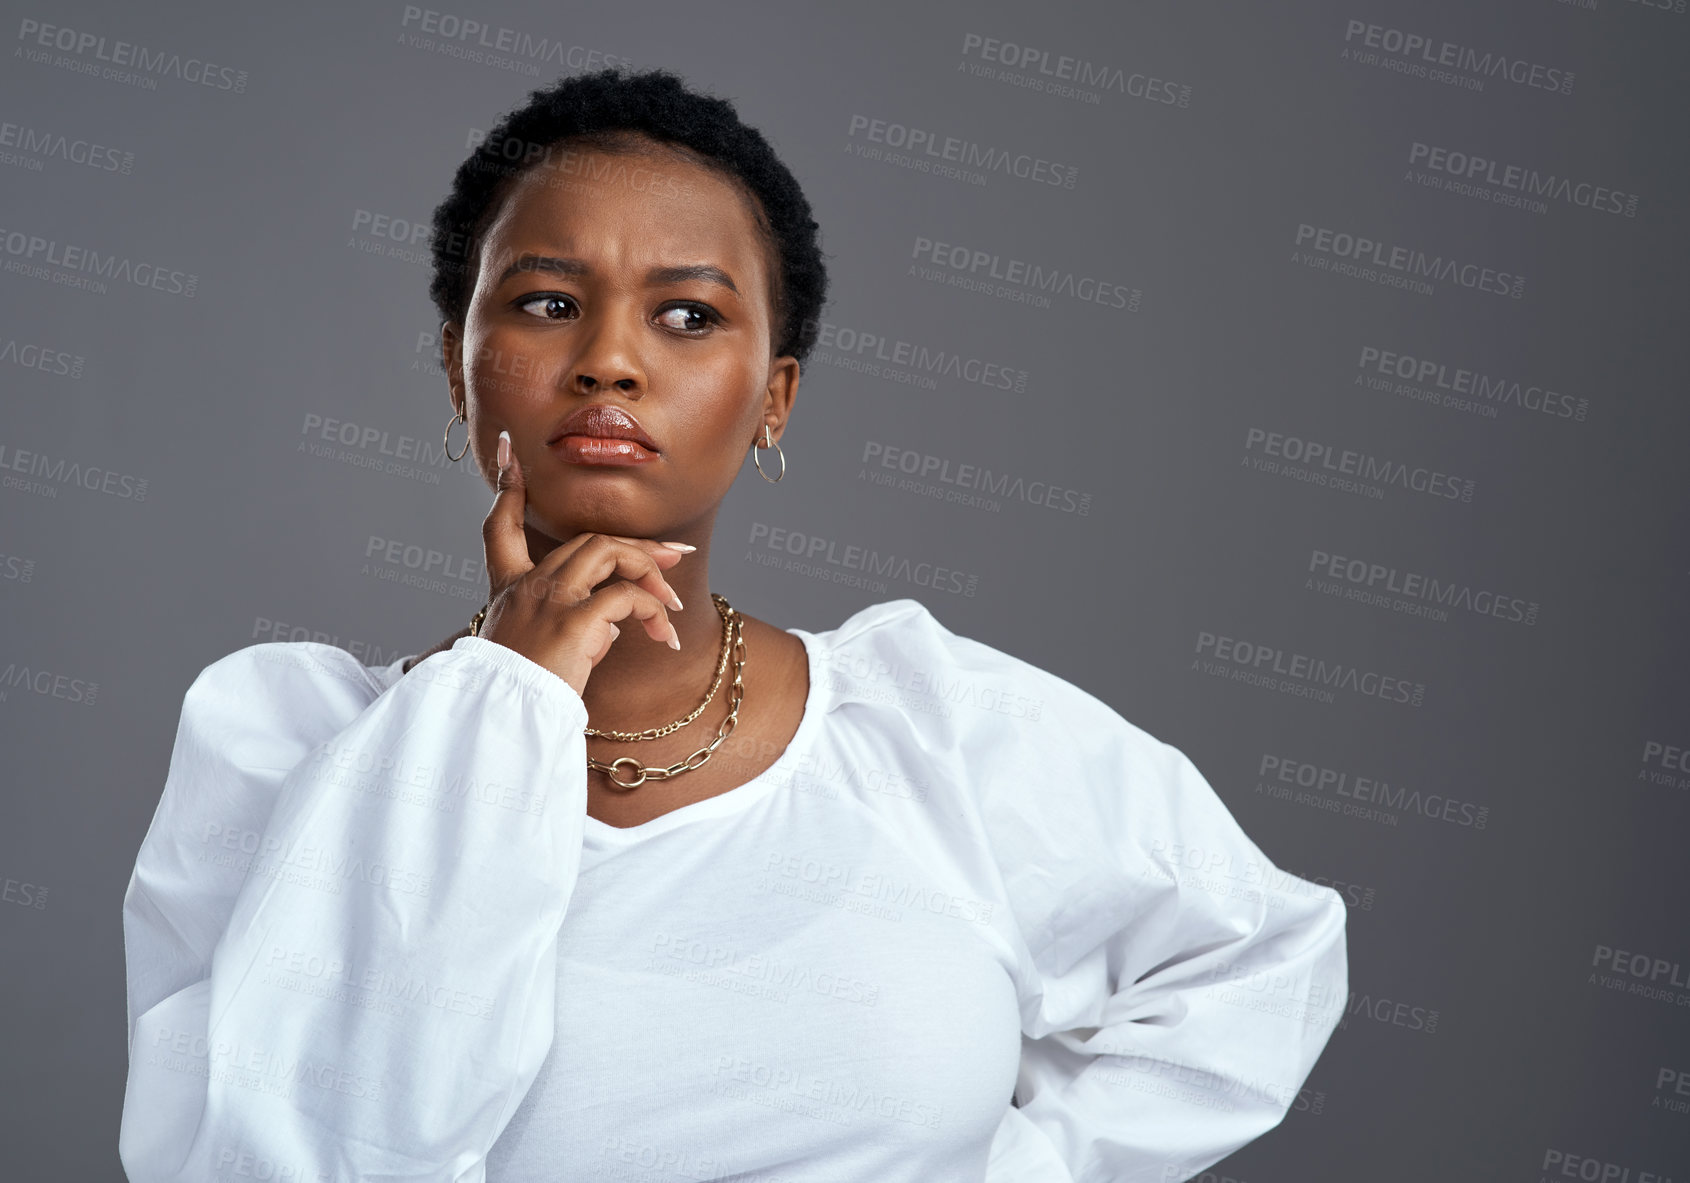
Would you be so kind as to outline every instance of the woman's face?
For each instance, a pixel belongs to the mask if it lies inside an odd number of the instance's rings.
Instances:
[[[491,486],[495,483],[497,436],[507,429],[527,482],[527,526],[559,542],[586,530],[656,538],[677,537],[709,521],[767,422],[778,440],[798,384],[799,364],[791,357],[773,358],[769,265],[744,195],[719,174],[669,154],[607,154],[569,149],[527,171],[514,182],[485,236],[465,325],[446,325],[442,350],[455,404],[466,409],[476,462]],[[547,446],[571,413],[590,403],[629,412],[657,449],[646,462],[617,466],[572,462],[564,445]]]

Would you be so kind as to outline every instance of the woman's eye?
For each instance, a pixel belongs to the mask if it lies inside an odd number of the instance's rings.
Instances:
[[[553,315],[554,311],[565,309],[573,303],[568,297],[555,294],[542,294],[524,301],[519,307],[525,310],[530,310],[537,306],[541,306],[542,310],[533,314],[548,319],[562,319],[563,315]]]
[[[659,314],[659,318],[673,318],[663,323],[668,327],[688,332],[695,332],[708,328],[714,318],[708,309],[699,305],[678,305],[664,310]],[[690,322],[685,321],[686,317],[696,318]]]
[[[658,313],[659,321],[669,328],[695,335],[699,335],[718,319],[713,312],[705,305],[688,304],[672,306]],[[554,320],[572,319],[579,315],[579,310],[571,297],[556,293],[543,293],[522,300],[518,305],[520,309],[538,318]]]

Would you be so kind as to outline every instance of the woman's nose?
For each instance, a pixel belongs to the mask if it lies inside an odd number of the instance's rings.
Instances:
[[[644,376],[637,345],[638,327],[635,314],[606,310],[584,327],[587,331],[578,338],[579,346],[569,378],[569,388],[585,392],[612,386],[628,394],[643,393]]]

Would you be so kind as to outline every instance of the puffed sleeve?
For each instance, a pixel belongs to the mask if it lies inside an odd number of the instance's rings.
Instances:
[[[137,857],[122,907],[127,980],[128,1068],[119,1156],[131,1183],[247,1178],[480,1183],[487,1154],[536,1076],[553,1038],[556,938],[577,878],[585,803],[585,706],[567,682],[512,649],[469,636],[421,662],[382,693],[344,652],[312,643],[254,645],[207,666],[186,693],[162,795]]]
[[[993,1142],[987,1183],[1172,1183],[1189,1178],[1276,1126],[1288,1111],[1343,1012],[1347,989],[1344,906],[1336,892],[1279,871],[1246,834],[1190,759],[1071,684],[1017,661],[985,672],[1011,676],[1032,709],[979,734],[976,777],[984,824],[1024,948],[1019,984],[1024,1049],[1014,1097]],[[982,669],[990,664],[973,642],[952,637],[951,647]]]

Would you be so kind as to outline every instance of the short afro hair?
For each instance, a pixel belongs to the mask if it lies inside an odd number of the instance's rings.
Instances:
[[[776,356],[791,355],[803,365],[816,341],[827,288],[827,274],[810,205],[797,182],[760,132],[743,123],[728,100],[690,90],[679,76],[661,68],[636,73],[613,67],[564,78],[530,94],[527,104],[504,115],[455,173],[450,193],[433,211],[431,243],[433,270],[429,293],[443,321],[465,323],[473,290],[481,241],[513,180],[563,145],[613,152],[640,152],[651,148],[639,135],[736,181],[754,196],[754,220],[777,261],[771,280],[771,331]]]

